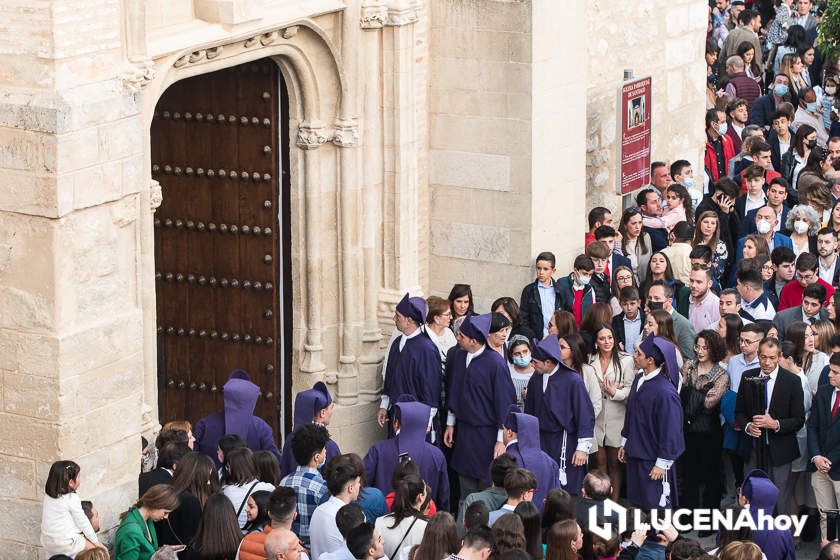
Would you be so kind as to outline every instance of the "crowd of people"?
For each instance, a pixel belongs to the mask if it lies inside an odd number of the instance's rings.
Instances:
[[[793,513],[810,516],[825,560],[840,558],[836,514],[840,501],[840,317],[838,242],[840,231],[840,124],[836,94],[840,76],[840,57],[824,55],[815,38],[824,8],[807,0],[713,0],[708,8],[706,137],[702,181],[695,180],[695,165],[686,160],[652,163],[650,184],[635,195],[635,205],[619,212],[601,206],[589,210],[583,251],[561,275],[554,255],[544,251],[535,258],[535,279],[515,297],[499,297],[483,315],[476,312],[469,284],[455,284],[447,298],[406,296],[398,303],[383,366],[384,385],[376,420],[388,433],[362,455],[342,452],[329,433],[334,400],[322,382],[295,397],[293,430],[279,450],[269,424],[252,414],[260,391],[245,371],[234,370],[224,388],[225,409],[192,424],[185,420],[167,423],[152,444],[145,442],[137,503],[122,515],[110,552],[98,538],[99,516],[92,503],[80,500],[81,468],[71,460],[54,463],[46,479],[41,535],[43,547],[54,558],[143,560],[179,557],[188,560],[379,560],[513,560],[670,559],[787,560],[796,557],[797,536],[774,528],[720,530],[712,551],[672,528],[633,527],[606,539],[589,530],[590,519],[614,520],[605,500],[619,501],[644,512],[674,508],[746,508],[752,517]]]

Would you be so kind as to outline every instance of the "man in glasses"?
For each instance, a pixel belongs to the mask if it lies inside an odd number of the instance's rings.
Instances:
[[[811,284],[818,283],[824,286],[826,290],[826,294],[824,304],[828,305],[835,291],[832,286],[819,277],[819,264],[818,259],[815,255],[805,252],[800,254],[796,261],[795,276],[795,280],[788,283],[782,290],[779,299],[779,311],[798,306],[801,304],[805,287]]]
[[[758,354],[759,343],[766,333],[766,327],[761,324],[752,323],[744,325],[739,338],[739,344],[741,353],[732,357],[727,366],[727,370],[730,380],[730,387],[721,399],[721,414],[724,420],[723,431],[723,446],[731,468],[734,481],[734,493],[737,497],[737,488],[742,484],[744,476],[744,460],[741,449],[741,435],[735,428],[734,414],[737,394],[743,372],[759,367]],[[727,495],[731,497],[733,493],[733,487],[727,483]]]

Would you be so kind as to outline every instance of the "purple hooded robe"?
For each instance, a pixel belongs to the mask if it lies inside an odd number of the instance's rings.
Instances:
[[[559,465],[561,479],[559,481],[561,486],[572,495],[580,495],[584,478],[587,471],[587,465],[575,466],[572,462],[579,438],[594,438],[595,415],[594,409],[581,374],[568,367],[562,362],[557,338],[552,335],[540,341],[534,340],[532,355],[537,359],[543,361],[549,360],[558,364],[558,368],[548,379],[547,386],[543,389],[545,375],[533,375],[529,381],[524,407],[525,413],[536,417],[539,422],[541,448]]]
[[[765,514],[772,515],[779,495],[779,490],[764,471],[756,469],[746,475],[740,491],[749,502],[748,506],[751,515],[758,527],[752,540],[761,548],[768,560],[794,560],[796,556],[795,546],[791,532],[787,530],[771,529],[763,529],[758,526],[758,520],[759,510],[763,510]]]
[[[393,490],[391,483],[394,470],[401,461],[409,459],[416,463],[423,479],[431,487],[433,499],[440,511],[448,510],[450,494],[446,460],[441,450],[434,445],[426,442],[426,433],[429,421],[430,407],[420,402],[403,401],[401,397],[399,402],[394,403],[394,415],[400,422],[400,432],[393,438],[379,441],[370,447],[364,459],[365,476],[368,483],[386,494]]]
[[[529,414],[521,413],[517,406],[509,412],[504,426],[517,434],[517,440],[507,445],[506,452],[514,457],[520,467],[527,469],[535,475],[537,482],[537,487],[532,500],[533,504],[542,512],[545,499],[550,491],[560,486],[559,475],[559,467],[556,461],[541,449],[540,442],[539,422],[537,418]]]
[[[260,388],[251,381],[248,373],[243,370],[234,370],[223,387],[224,411],[211,414],[198,421],[193,430],[196,450],[211,457],[218,467],[220,465],[217,454],[218,442],[223,435],[236,434],[243,438],[252,451],[266,450],[272,452],[280,461],[281,455],[275,443],[273,431],[269,424],[262,419],[253,415],[260,392]]]
[[[322,382],[317,382],[312,388],[298,393],[295,398],[293,432],[304,425],[312,422],[317,413],[331,404],[332,398],[326,385]],[[284,444],[281,462],[281,476],[284,477],[295,471],[298,465],[291,450],[291,444],[293,440],[293,433],[286,437]],[[341,454],[339,447],[336,442],[331,439],[327,441],[326,449],[327,453],[326,460]]]

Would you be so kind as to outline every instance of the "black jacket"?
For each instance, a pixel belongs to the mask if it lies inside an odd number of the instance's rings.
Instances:
[[[184,490],[179,496],[180,501],[178,507],[170,513],[169,518],[154,523],[158,539],[159,545],[189,545],[196,533],[202,513],[202,509],[198,498],[193,494]]]
[[[574,314],[574,295],[572,273],[566,277],[560,278],[556,283],[558,296],[557,300],[559,303],[558,307],[570,312]],[[583,318],[593,302],[593,286],[591,282],[583,289],[581,312],[581,318]]]
[[[153,470],[145,473],[141,473],[138,478],[139,496],[140,498],[149,489],[153,486],[159,484],[172,484],[172,475],[162,467],[158,467]]]
[[[810,461],[814,456],[821,455],[827,458],[832,462],[832,466],[828,474],[832,480],[840,481],[840,421],[840,412],[832,419],[831,414],[831,400],[835,387],[830,384],[819,387],[813,399],[811,410],[807,425],[808,459],[809,468],[812,472],[816,470],[814,464]]]
[[[617,339],[615,344],[621,344],[621,348],[623,348],[625,352],[632,354],[635,349],[626,349],[626,343],[625,326],[624,321],[625,313],[622,311],[621,313],[613,317],[612,322],[612,326]],[[645,318],[644,310],[640,307],[639,312],[641,323],[641,330],[644,330]]]
[[[773,466],[781,466],[791,462],[800,456],[796,434],[805,422],[804,399],[802,384],[798,376],[780,367],[775,383],[768,411],[769,415],[780,423],[780,431],[766,430],[769,436],[769,459]],[[734,415],[735,427],[741,430],[746,441],[747,459],[753,450],[754,438],[746,433],[745,428],[752,416],[762,409],[760,398],[761,384],[748,382],[747,380],[759,376],[762,371],[758,368],[744,371],[737,395]]]
[[[540,297],[538,290],[538,280],[535,280],[523,288],[520,300],[520,315],[521,325],[534,333],[538,338],[542,338],[544,330],[544,323]],[[552,280],[555,291],[555,310],[561,307],[561,298],[559,294],[559,287],[557,281]]]

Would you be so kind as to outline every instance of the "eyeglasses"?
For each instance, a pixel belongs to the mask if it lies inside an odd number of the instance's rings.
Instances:
[[[813,280],[817,277],[816,276],[813,272],[809,272],[805,274],[803,274],[798,271],[796,273],[797,278],[798,278],[805,281],[809,281]]]
[[[743,338],[739,338],[739,342],[740,344],[749,345],[755,344],[759,342],[759,339],[753,340]]]

